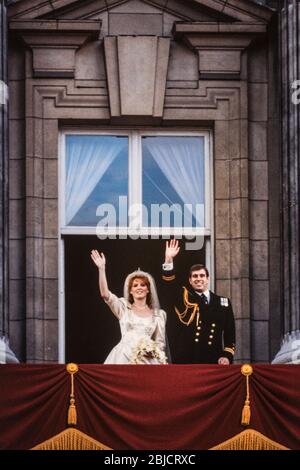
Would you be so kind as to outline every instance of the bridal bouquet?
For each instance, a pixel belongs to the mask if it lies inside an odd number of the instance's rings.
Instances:
[[[157,343],[151,339],[146,337],[139,338],[137,345],[132,349],[131,364],[144,364],[148,363],[147,359],[156,359],[158,363],[167,364],[167,358],[165,354],[159,347]]]

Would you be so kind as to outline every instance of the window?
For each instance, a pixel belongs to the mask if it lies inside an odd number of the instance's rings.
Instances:
[[[205,213],[204,209],[205,193],[205,180],[204,141],[203,137],[172,136],[168,137],[164,136],[142,136],[142,188],[143,192],[142,201],[147,210],[148,220],[143,220],[143,225],[161,226],[190,227],[205,227]],[[162,205],[172,207],[174,211],[169,211],[170,215],[169,222],[167,217],[164,218],[161,212],[153,210],[153,206],[161,207]]]
[[[115,320],[104,303],[100,303],[95,268],[90,259],[90,251],[95,248],[105,252],[107,259],[107,272],[110,289],[118,295],[122,295],[123,280],[128,273],[139,267],[152,273],[159,283],[161,265],[165,242],[163,238],[174,236],[181,238],[184,254],[176,263],[179,273],[180,282],[185,283],[189,267],[196,261],[207,264],[213,281],[211,242],[211,215],[212,179],[209,132],[177,132],[173,131],[115,130],[88,132],[65,130],[61,135],[59,201],[60,240],[59,248],[59,359],[61,363],[73,361],[88,363],[102,362],[119,338],[119,331]]]
[[[126,132],[85,133],[65,132],[64,137],[64,157],[62,161],[61,195],[63,203],[61,209],[61,228],[63,234],[85,233],[105,236],[111,234],[146,235],[151,233],[160,235],[201,234],[209,237],[211,233],[210,214],[211,180],[208,133],[190,132],[183,133],[134,131]]]
[[[103,135],[66,135],[65,187],[65,225],[82,227],[87,226],[95,226],[97,223],[97,207],[102,204],[112,204],[118,212],[118,197],[128,195],[128,137],[124,136],[120,137]]]

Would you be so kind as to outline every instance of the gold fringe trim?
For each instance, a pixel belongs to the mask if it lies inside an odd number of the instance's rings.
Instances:
[[[113,450],[78,430],[73,428],[69,428],[55,436],[38,445],[30,450]]]
[[[289,450],[289,449],[278,443],[272,440],[258,432],[252,429],[247,429],[230,439],[210,449],[211,450],[274,450]]]
[[[241,372],[246,378],[246,397],[244,405],[242,412],[242,416],[241,423],[244,426],[248,426],[250,423],[251,414],[250,403],[250,397],[249,380],[249,376],[253,374],[253,370],[252,366],[248,364],[244,364],[241,368]]]
[[[68,416],[67,421],[68,425],[72,426],[76,426],[77,424],[77,413],[75,403],[74,382],[74,374],[76,374],[77,373],[79,368],[78,368],[77,364],[72,363],[68,363],[70,364],[67,364],[66,368],[68,372],[71,376],[71,388],[70,399],[70,403],[68,411]]]
[[[112,450],[112,449],[74,428],[69,428],[50,439],[34,447],[30,450]],[[209,450],[289,450],[288,448],[272,440],[258,432],[252,429],[247,429],[239,434],[212,448]]]

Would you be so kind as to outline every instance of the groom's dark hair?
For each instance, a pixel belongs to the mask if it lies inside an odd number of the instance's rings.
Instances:
[[[205,270],[207,277],[209,277],[209,272],[205,265],[200,264],[196,264],[194,265],[190,268],[189,275],[190,278],[191,276],[194,271],[198,271],[202,269]]]

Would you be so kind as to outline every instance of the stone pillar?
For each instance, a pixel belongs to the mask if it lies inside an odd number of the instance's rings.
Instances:
[[[6,6],[4,0],[0,0],[0,89],[0,183],[1,187],[0,200],[0,300],[0,337],[8,334],[8,317],[7,313],[8,307],[7,302],[8,298],[7,291],[7,261],[6,257],[8,237],[7,230],[8,225],[7,220],[8,213],[7,209],[8,183],[8,170],[7,166],[8,156],[8,142],[7,119],[8,92],[7,89],[7,27]]]
[[[281,348],[272,363],[299,363],[300,355],[300,306],[299,285],[300,281],[299,222],[299,173],[300,151],[299,147],[300,129],[300,105],[293,101],[295,81],[300,79],[300,28],[300,5],[299,0],[285,0],[281,13],[281,22],[280,26],[281,32],[282,90],[282,255],[283,265],[281,286],[282,290],[282,333],[283,339]]]
[[[0,95],[0,192],[0,286],[0,363],[13,362],[18,362],[8,345],[8,340],[9,330],[8,326],[9,322],[8,313],[8,111],[7,65],[7,21],[5,0],[0,0]]]

